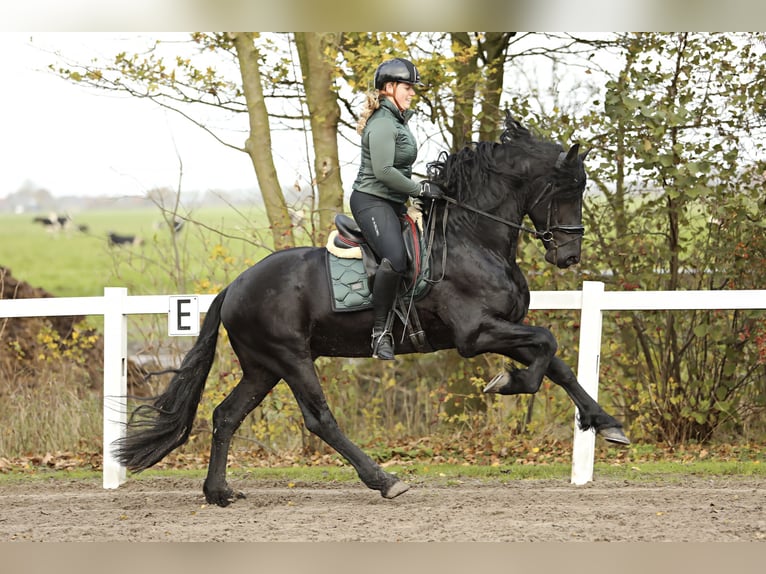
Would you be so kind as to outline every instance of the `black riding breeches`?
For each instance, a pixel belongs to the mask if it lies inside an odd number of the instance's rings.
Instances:
[[[350,197],[350,208],[354,218],[371,247],[380,260],[388,259],[395,272],[402,273],[406,272],[407,260],[406,251],[402,234],[402,220],[407,211],[406,205],[391,201],[361,192],[353,191]]]

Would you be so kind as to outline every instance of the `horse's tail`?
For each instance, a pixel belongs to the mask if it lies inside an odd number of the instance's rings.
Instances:
[[[114,454],[117,460],[131,470],[140,471],[152,466],[188,439],[206,381],[214,360],[221,315],[221,309],[227,287],[216,296],[206,314],[198,337],[194,345],[184,358],[165,391],[152,399],[152,404],[142,405],[135,409],[128,423],[128,435],[116,441]]]

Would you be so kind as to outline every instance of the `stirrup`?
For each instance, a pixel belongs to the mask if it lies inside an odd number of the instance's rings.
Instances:
[[[372,357],[381,360],[395,360],[394,349],[394,343],[392,333],[387,330],[380,332],[373,331],[372,340]]]

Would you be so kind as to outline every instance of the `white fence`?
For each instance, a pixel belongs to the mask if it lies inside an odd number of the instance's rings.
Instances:
[[[103,488],[116,488],[127,479],[125,469],[112,457],[111,444],[124,435],[127,412],[127,316],[138,314],[171,314],[171,302],[180,297],[175,295],[128,296],[127,289],[106,287],[102,297],[59,298],[0,300],[0,318],[86,315],[102,315],[104,319],[104,375]],[[587,392],[597,400],[603,312],[622,310],[679,310],[766,309],[766,290],[698,291],[640,291],[618,292],[605,291],[603,282],[584,281],[582,291],[536,291],[531,293],[530,310],[581,310],[577,377]],[[590,482],[593,477],[595,435],[593,431],[580,431],[575,423],[571,483],[579,485]],[[189,295],[196,300],[198,312],[206,312],[215,295]]]

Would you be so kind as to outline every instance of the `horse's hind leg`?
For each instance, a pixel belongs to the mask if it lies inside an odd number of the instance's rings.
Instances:
[[[284,377],[291,389],[301,409],[307,429],[317,435],[342,456],[354,467],[363,483],[370,488],[379,491],[384,498],[393,498],[407,491],[409,486],[391,474],[387,473],[345,435],[339,427],[327,403],[312,361],[308,360],[290,366],[290,373]]]
[[[272,388],[279,382],[280,378],[261,368],[256,368],[245,371],[240,382],[216,408],[213,414],[213,435],[207,476],[203,488],[207,502],[225,507],[238,498],[244,498],[244,494],[235,492],[227,485],[226,476],[228,453],[232,437],[246,416],[259,405]]]

